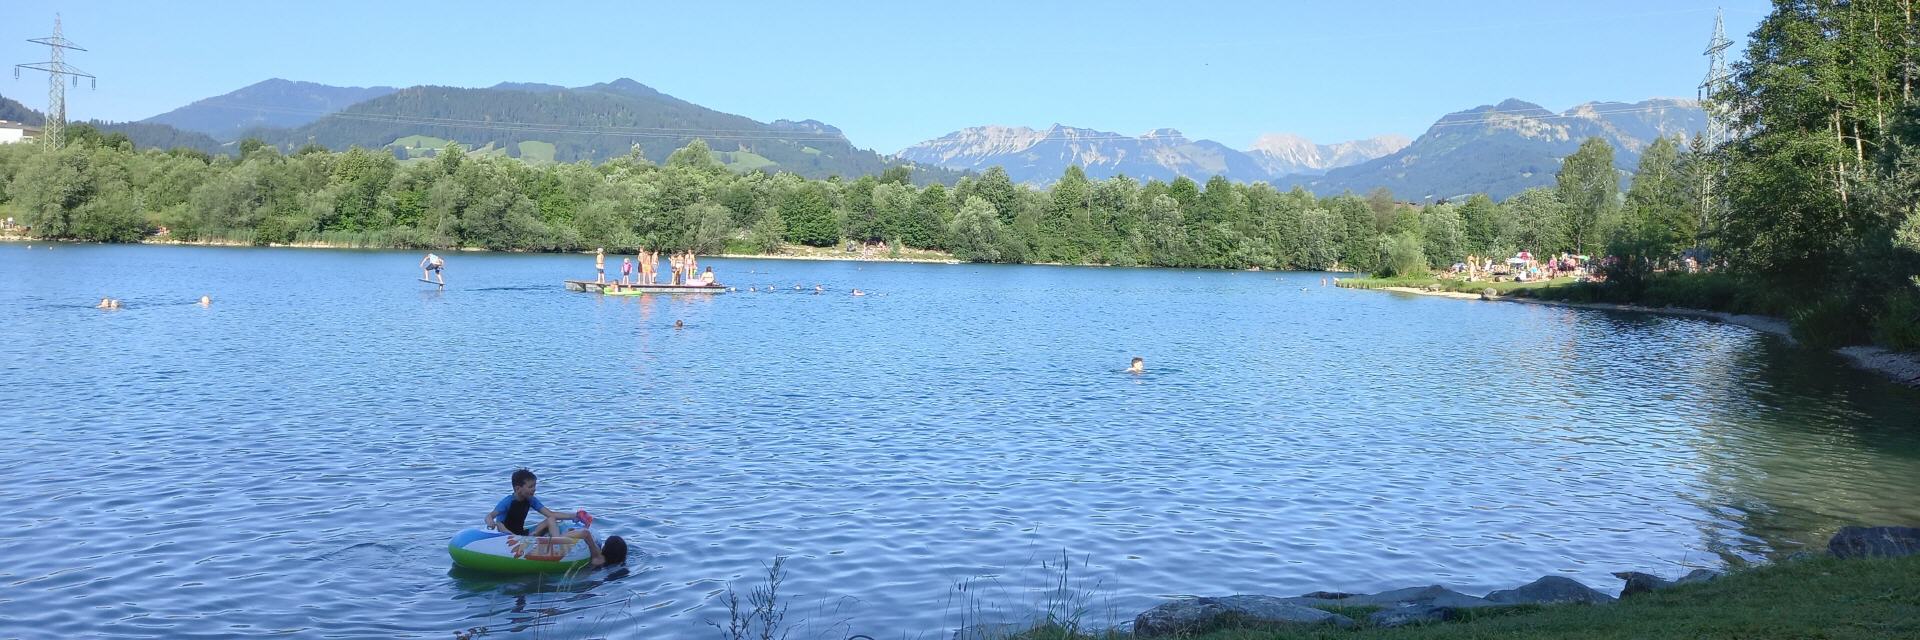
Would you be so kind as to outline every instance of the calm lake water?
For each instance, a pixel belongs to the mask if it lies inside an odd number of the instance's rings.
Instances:
[[[1920,394],[1741,327],[1698,320],[1406,296],[1321,287],[1322,274],[742,260],[703,261],[743,292],[711,297],[606,298],[561,290],[562,278],[592,277],[590,256],[451,254],[445,291],[417,282],[419,253],[26,244],[0,244],[0,459],[17,526],[0,529],[0,637],[218,637],[284,633],[315,637],[441,637],[479,626],[498,636],[712,638],[726,621],[723,589],[756,585],[773,557],[785,556],[793,638],[945,638],[962,623],[1029,614],[1064,572],[1094,624],[1119,623],[1171,595],[1371,590],[1438,583],[1476,594],[1560,573],[1612,593],[1615,570],[1681,571],[1764,559],[1818,544],[1842,524],[1920,524]],[[596,531],[627,536],[636,553],[624,570],[565,579],[503,579],[453,570],[444,545],[455,530],[480,523],[521,465],[536,470],[546,504],[593,511]],[[1132,355],[1145,356],[1149,374],[1121,373]],[[121,311],[91,309],[102,295],[124,299]]]

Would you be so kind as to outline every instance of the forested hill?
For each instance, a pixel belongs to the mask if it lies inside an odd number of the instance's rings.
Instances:
[[[901,163],[853,146],[837,129],[812,121],[764,123],[680,100],[624,77],[613,82],[569,89],[540,85],[508,84],[482,89],[419,85],[363,102],[295,129],[252,133],[289,150],[312,142],[339,151],[353,146],[385,150],[403,158],[433,155],[450,140],[480,154],[500,154],[536,162],[601,162],[637,151],[653,162],[663,162],[669,154],[697,139],[705,140],[722,163],[739,170],[789,171],[807,177],[875,175]],[[960,174],[941,168],[915,167],[915,182],[952,182]]]
[[[1495,105],[1485,105],[1444,116],[1410,145],[1391,154],[1352,166],[1333,169],[1321,177],[1275,181],[1283,186],[1305,184],[1318,194],[1360,193],[1384,186],[1405,199],[1445,198],[1482,192],[1500,200],[1532,187],[1552,186],[1562,158],[1572,154],[1587,137],[1603,138],[1615,148],[1614,163],[1619,170],[1632,172],[1637,166],[1640,154],[1658,136],[1691,136],[1705,128],[1706,116],[1694,100],[1654,99],[1636,103],[1596,102],[1579,105],[1559,114],[1522,100],[1510,99]]]
[[[0,120],[23,123],[32,126],[38,126],[44,123],[44,117],[38,112],[25,106],[19,102],[0,95]]]

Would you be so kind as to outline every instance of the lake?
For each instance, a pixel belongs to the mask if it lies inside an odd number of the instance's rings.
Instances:
[[[618,298],[563,291],[562,279],[592,277],[592,256],[451,253],[445,290],[418,282],[418,252],[0,243],[0,460],[19,523],[0,532],[0,637],[446,636],[479,627],[493,636],[715,638],[729,582],[744,596],[783,555],[791,638],[947,638],[958,625],[1030,615],[1063,579],[1088,624],[1118,624],[1169,596],[1371,590],[1440,583],[1475,595],[1557,573],[1615,593],[1619,569],[1663,573],[1760,561],[1818,545],[1843,524],[1920,524],[1920,393],[1742,327],[1694,319],[1411,296],[1322,286],[1327,274],[1069,267],[705,259],[738,294]],[[622,570],[518,580],[453,569],[445,547],[452,532],[480,523],[520,466],[536,471],[545,504],[595,513],[594,531],[627,537],[635,555]],[[121,311],[93,309],[103,295],[123,299]],[[1123,373],[1131,356],[1145,357],[1146,374]]]

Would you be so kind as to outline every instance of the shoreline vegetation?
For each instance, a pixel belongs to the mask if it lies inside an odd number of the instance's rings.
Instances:
[[[1920,353],[1890,349],[1882,346],[1850,344],[1826,344],[1805,339],[1807,328],[1797,328],[1789,318],[1746,310],[1756,307],[1751,303],[1722,302],[1719,309],[1709,307],[1711,300],[1682,301],[1644,295],[1638,302],[1605,302],[1603,285],[1567,278],[1522,283],[1514,282],[1473,282],[1435,277],[1410,278],[1348,278],[1335,280],[1335,285],[1342,288],[1388,291],[1398,293],[1466,300],[1496,301],[1580,309],[1660,314],[1708,319],[1737,325],[1779,337],[1792,344],[1830,351],[1857,368],[1875,373],[1907,386],[1920,387]],[[1707,281],[1722,277],[1711,274],[1671,274],[1664,277],[1676,280]]]
[[[1475,638],[1588,638],[1599,639],[1680,638],[1861,638],[1920,637],[1920,527],[1845,527],[1836,531],[1824,549],[1797,552],[1777,562],[1736,566],[1725,570],[1673,568],[1670,578],[1629,569],[1612,574],[1623,582],[1617,597],[1563,576],[1548,575],[1527,584],[1474,596],[1437,585],[1413,586],[1370,594],[1318,591],[1292,597],[1250,594],[1172,597],[1128,619],[1116,611],[1097,611],[1099,582],[1077,577],[1069,557],[1041,563],[1046,579],[1026,606],[991,607],[967,586],[956,587],[964,601],[951,639],[960,640],[1457,640]],[[780,637],[805,621],[783,621],[788,604],[778,597],[783,558],[776,558],[762,585],[752,586],[750,612],[730,597],[730,625],[718,627],[724,640]],[[1014,622],[985,615],[986,610],[1029,611]],[[841,635],[864,638],[849,624]]]

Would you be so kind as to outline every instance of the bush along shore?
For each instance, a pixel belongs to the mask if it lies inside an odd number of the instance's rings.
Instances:
[[[1697,569],[1671,580],[1637,570],[1614,573],[1625,582],[1617,597],[1564,577],[1550,575],[1520,586],[1473,597],[1435,584],[1367,594],[1318,591],[1297,596],[1237,595],[1175,599],[1137,615],[1128,626],[1086,631],[1078,621],[1052,617],[1035,626],[975,625],[956,631],[954,640],[1064,640],[1114,638],[1197,638],[1213,640],[1424,638],[1920,638],[1920,527],[1845,527],[1833,536],[1825,553],[1798,552],[1783,562],[1727,572]]]
[[[1864,311],[1824,303],[1802,307],[1795,299],[1723,274],[1664,274],[1651,279],[1644,289],[1630,294],[1600,283],[1578,282],[1571,278],[1529,282],[1475,282],[1429,277],[1339,279],[1334,283],[1341,288],[1380,290],[1463,299],[1503,301],[1587,309],[1655,313],[1712,319],[1748,327],[1804,346],[1831,350],[1858,368],[1871,371],[1910,386],[1920,387],[1920,309],[1903,311],[1916,314],[1915,320],[1862,322]]]

